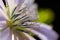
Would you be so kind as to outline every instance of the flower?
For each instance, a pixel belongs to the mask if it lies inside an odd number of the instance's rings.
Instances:
[[[58,34],[48,25],[42,23],[32,22],[37,19],[37,13],[36,15],[37,11],[37,8],[35,3],[34,5],[34,0],[4,0],[4,2],[1,0],[0,1],[0,40],[35,40],[37,39],[33,37],[36,36],[40,38],[42,40],[57,40],[58,36]],[[12,39],[12,37],[13,37],[13,38]]]

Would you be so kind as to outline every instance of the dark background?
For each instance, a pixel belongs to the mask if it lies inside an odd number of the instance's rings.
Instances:
[[[54,1],[49,0],[51,1],[43,0],[35,0],[35,1],[38,5],[38,9],[43,8],[51,8],[55,13],[55,19],[52,24],[54,25],[54,28],[53,29],[60,35],[60,1],[55,0],[57,1],[54,0]],[[58,40],[60,40],[60,36],[59,38]]]

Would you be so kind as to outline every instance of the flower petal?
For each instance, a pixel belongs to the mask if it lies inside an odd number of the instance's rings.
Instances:
[[[6,20],[3,14],[0,12],[0,21],[5,21]]]
[[[3,30],[6,26],[6,21],[0,21],[0,30]]]
[[[27,13],[27,15],[28,15],[30,20],[36,20],[37,18],[37,4],[32,4],[29,9]]]
[[[0,18],[4,18],[6,20],[10,20],[7,15],[6,12],[5,12],[0,9]]]
[[[0,40],[12,40],[11,35],[11,33],[9,29],[7,29],[1,32],[0,33]]]
[[[7,28],[6,27],[6,21],[0,21],[0,30],[2,30],[4,31],[0,31],[0,40],[11,40],[11,33],[9,29]],[[4,28],[5,30],[3,30]],[[6,28],[7,29],[5,29],[5,28]]]
[[[17,5],[18,7],[18,4],[21,5],[24,0],[6,0],[7,4],[8,3],[10,11],[11,14],[12,12]],[[19,7],[20,7],[21,6],[19,6]]]
[[[34,25],[30,26],[32,31],[32,29],[38,32],[43,34],[44,35],[50,40],[57,40],[58,38],[58,34],[51,28],[50,27],[50,26],[45,25],[47,24],[43,25],[38,23],[34,23],[34,21],[32,24]],[[30,23],[30,24],[31,24],[32,23]],[[44,26],[44,27],[43,28],[43,26]]]
[[[30,40],[37,40],[35,39],[27,34],[28,33],[24,33],[28,38]]]
[[[23,8],[26,7],[30,7],[34,2],[34,0],[25,0],[21,7]]]
[[[7,16],[4,4],[2,0],[0,0],[0,20],[6,20],[4,19],[9,20]]]
[[[19,31],[15,29],[13,31],[13,39],[17,40],[15,39],[20,40],[28,40],[28,39],[24,33]]]
[[[0,9],[4,10],[2,11],[4,12],[5,11],[5,7],[3,2],[4,1],[0,0]]]
[[[45,35],[45,36],[48,37],[49,40],[57,40],[58,39],[58,34],[52,28],[50,28],[51,26],[49,26],[45,24],[37,24],[37,25],[35,23],[36,27],[38,27],[38,28],[35,28],[36,31],[40,32]],[[39,27],[37,25],[39,25]],[[39,27],[41,27],[39,28]],[[44,27],[43,27],[44,26]],[[37,30],[36,29],[37,29]]]
[[[48,40],[46,36],[43,34],[36,31],[32,29],[27,29],[37,35],[41,40]]]
[[[16,13],[20,10],[24,8],[28,8],[33,4],[34,0],[22,0],[21,4],[19,4],[14,13]]]

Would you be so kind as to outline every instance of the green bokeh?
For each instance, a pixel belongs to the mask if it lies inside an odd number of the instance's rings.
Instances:
[[[37,22],[43,22],[41,23],[51,24],[54,19],[54,12],[50,9],[42,9],[38,10],[38,18]]]

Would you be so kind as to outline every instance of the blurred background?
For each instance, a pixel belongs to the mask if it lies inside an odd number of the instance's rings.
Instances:
[[[55,0],[53,1],[49,0],[51,1],[47,0],[35,0],[35,3],[39,4],[38,5],[38,13],[39,19],[38,17],[38,22],[42,22],[48,24],[49,25],[53,25],[53,29],[60,35],[60,30],[59,32],[60,28],[60,20],[59,22],[60,18],[60,14],[59,16],[60,12],[60,2],[56,0],[55,2]],[[60,36],[59,39],[57,40],[60,40]]]

